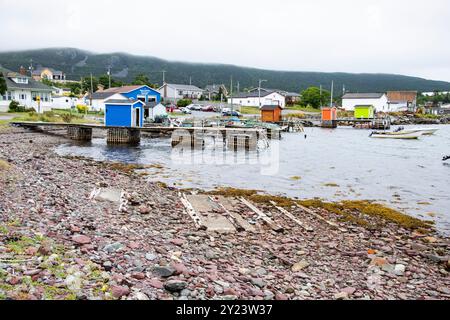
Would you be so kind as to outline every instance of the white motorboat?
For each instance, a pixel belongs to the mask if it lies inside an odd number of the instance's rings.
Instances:
[[[370,137],[374,138],[378,138],[399,139],[418,139],[421,135],[422,137],[423,133],[419,131],[411,132],[405,132],[401,131],[397,132],[378,132],[376,131],[371,133]]]
[[[422,132],[422,135],[432,135],[440,129],[432,128],[409,128],[401,131],[402,132]]]

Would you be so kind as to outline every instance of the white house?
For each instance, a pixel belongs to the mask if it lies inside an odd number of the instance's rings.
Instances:
[[[3,75],[6,83],[7,89],[6,93],[0,96],[0,111],[7,112],[11,101],[15,101],[19,103],[19,105],[29,108],[34,108],[37,112],[50,111],[52,104],[51,99],[52,87],[42,84],[23,74],[10,71],[0,67],[0,71]]]
[[[261,90],[260,96],[258,91],[242,93],[240,93],[228,98],[228,104],[234,104],[242,106],[258,106],[260,107],[264,105],[278,105],[282,108],[285,108],[286,104],[286,97],[278,92],[274,91],[265,91]]]
[[[370,105],[374,107],[376,111],[381,112],[389,112],[388,107],[388,96],[384,93],[346,93],[342,98],[342,106],[345,110],[350,111],[354,111],[354,107],[360,105]]]
[[[186,99],[197,100],[201,97],[204,92],[204,90],[192,85],[178,84],[174,84],[166,83],[157,90],[161,94],[161,98],[166,101],[172,101],[182,99]]]

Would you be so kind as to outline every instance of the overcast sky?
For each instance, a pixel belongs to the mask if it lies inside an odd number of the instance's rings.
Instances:
[[[98,52],[126,52],[134,54],[149,55],[171,60],[197,62],[213,62],[280,70],[306,71],[392,73],[420,76],[425,78],[450,81],[450,4],[448,0],[229,0],[165,0],[155,1],[133,0],[122,1],[92,0],[0,0],[0,51],[21,49],[68,46]]]

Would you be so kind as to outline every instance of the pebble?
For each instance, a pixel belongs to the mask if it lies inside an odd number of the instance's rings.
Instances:
[[[110,287],[113,296],[118,299],[129,294],[130,293],[130,289],[128,287],[124,286],[118,286],[114,285]]]
[[[74,235],[71,240],[78,244],[87,244],[91,243],[91,238],[87,237],[89,236],[81,235]]]
[[[305,260],[301,260],[301,261],[294,264],[291,268],[292,271],[295,272],[301,271],[303,269],[309,266],[310,264]]]
[[[178,292],[186,288],[188,284],[187,283],[187,282],[179,280],[169,280],[164,283],[164,288],[169,291],[172,292]]]
[[[170,266],[157,266],[152,269],[152,273],[159,276],[160,277],[166,278],[171,276],[175,274],[176,270],[176,269]]]

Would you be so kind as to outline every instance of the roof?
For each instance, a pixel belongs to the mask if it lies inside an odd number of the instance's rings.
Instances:
[[[245,92],[236,94],[231,97],[233,98],[255,98],[259,97],[259,95],[258,91],[254,92]],[[261,97],[264,97],[275,92],[272,91],[269,92],[265,91],[261,91]]]
[[[177,84],[172,84],[166,83],[165,85],[173,88],[177,90],[194,91],[204,91],[204,90],[197,87],[193,85]],[[164,85],[160,88],[160,89],[164,87]]]
[[[205,87],[205,91],[212,92],[219,92],[220,88],[222,88],[226,90],[226,89],[225,85],[221,84],[215,84],[211,85],[208,85]]]
[[[91,97],[94,100],[100,100],[107,99],[117,93],[113,92],[110,92],[100,91],[96,91],[98,92],[94,92]]]
[[[129,99],[110,99],[105,101],[105,104],[133,104],[139,103],[143,104],[145,103],[139,100]]]
[[[102,91],[100,92],[113,93],[127,93],[135,90],[145,86],[146,85],[129,85],[131,86],[113,87]]]
[[[279,108],[280,109],[282,108],[278,105],[263,105],[260,109],[260,110],[265,111],[272,111]]]
[[[390,102],[413,102],[417,100],[417,91],[388,91],[387,95]]]
[[[31,78],[27,76],[22,75],[16,72],[13,72],[7,69],[0,67],[0,72],[2,72],[3,73],[7,88],[10,89],[27,89],[33,91],[53,91],[53,88],[42,83],[34,80]],[[28,79],[28,83],[16,83],[9,78],[13,78],[15,77],[19,77],[26,78]]]
[[[347,93],[341,98],[344,99],[378,99],[382,97],[386,93]]]
[[[46,67],[39,67],[34,70],[33,69],[32,75],[39,76],[42,72],[43,70],[47,69],[53,73],[53,74],[62,75],[65,73],[59,70],[56,70],[52,68]]]
[[[290,92],[279,89],[271,89],[265,88],[261,88],[260,87],[261,91],[268,92],[276,92],[286,97],[300,97],[301,95],[297,93],[293,92]],[[258,92],[258,88],[257,87],[251,89],[250,92]]]

